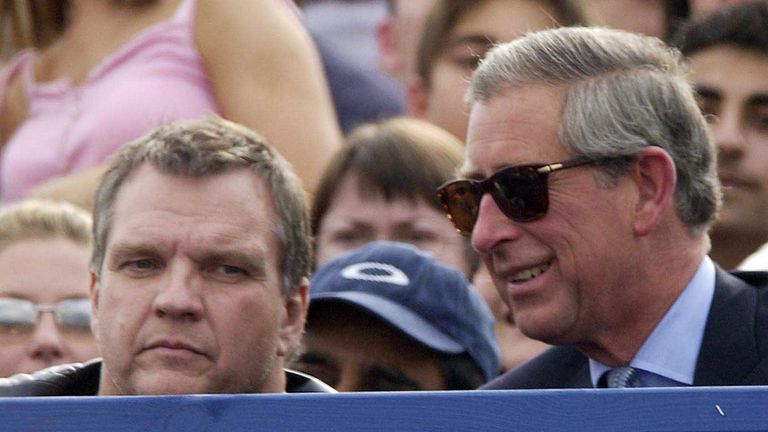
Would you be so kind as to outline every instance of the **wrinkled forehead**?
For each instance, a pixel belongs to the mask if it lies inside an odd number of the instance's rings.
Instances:
[[[106,240],[108,248],[117,241],[133,240],[140,236],[156,241],[164,239],[193,244],[235,244],[250,245],[263,242],[263,249],[275,250],[278,243],[275,233],[276,217],[271,194],[263,180],[246,168],[231,170],[202,177],[190,177],[163,173],[150,166],[142,166],[122,186],[113,205],[110,238]]]
[[[569,158],[569,153],[560,140],[560,126],[565,95],[563,88],[540,85],[531,85],[506,91],[487,100],[474,103],[471,110],[464,162],[458,173],[468,178],[484,178],[502,167],[514,165],[548,163]]]
[[[765,107],[768,103],[768,80],[764,77],[768,76],[768,57],[759,51],[727,45],[717,45],[694,53],[688,58],[691,69],[690,75],[699,96],[709,100],[724,100],[729,99],[746,106]]]

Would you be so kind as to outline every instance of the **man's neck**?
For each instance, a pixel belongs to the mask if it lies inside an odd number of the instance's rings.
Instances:
[[[686,236],[679,241],[689,243],[686,247],[667,248],[645,244],[641,247],[648,248],[640,256],[649,257],[643,262],[638,262],[632,277],[627,280],[625,287],[626,297],[622,303],[624,312],[620,314],[613,314],[616,318],[614,322],[603,323],[599,329],[593,329],[586,339],[573,345],[589,357],[607,365],[615,367],[629,364],[648,337],[686,287],[699,267],[706,253],[706,237],[696,240]]]

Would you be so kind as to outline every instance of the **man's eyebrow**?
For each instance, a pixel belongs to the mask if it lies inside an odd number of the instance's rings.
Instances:
[[[459,46],[472,44],[473,45],[481,45],[488,46],[496,42],[491,39],[485,35],[477,33],[463,35],[450,39],[446,44],[446,48],[448,49]]]
[[[486,179],[484,175],[476,169],[470,169],[460,168],[456,175],[456,179],[464,179],[481,180]]]
[[[139,243],[124,243],[113,246],[109,252],[108,255],[110,262],[117,261],[126,257],[131,256],[145,255],[160,256],[160,249],[155,245]]]
[[[0,290],[0,297],[5,298],[11,298],[20,300],[31,301],[28,296],[28,294],[23,293],[23,292],[11,290],[6,291],[4,290]]]
[[[768,105],[768,93],[757,93],[750,96],[747,100],[747,104],[750,106],[754,106],[759,107]]]
[[[239,250],[225,250],[219,251],[204,252],[196,261],[204,263],[231,263],[240,266],[247,266],[250,271],[256,275],[266,276],[266,260],[263,254],[253,252],[253,253],[244,252]]]
[[[407,376],[400,370],[373,365],[365,367],[365,375],[372,380],[385,380],[388,382],[404,388],[411,388],[415,390],[419,390],[423,387],[416,381]]]
[[[703,85],[696,85],[694,89],[699,97],[707,99],[713,99],[718,100],[722,99],[722,93],[714,88]]]

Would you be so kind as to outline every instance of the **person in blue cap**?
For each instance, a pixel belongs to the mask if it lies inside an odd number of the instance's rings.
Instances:
[[[472,390],[496,376],[499,370],[499,352],[493,332],[493,318],[486,304],[460,272],[439,263],[430,255],[406,244],[380,241],[338,256],[317,269],[311,280],[309,312],[302,350],[292,367],[317,377],[340,391]]]

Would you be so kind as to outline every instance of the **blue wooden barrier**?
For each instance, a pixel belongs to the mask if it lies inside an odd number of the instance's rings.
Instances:
[[[125,397],[98,398],[94,397],[20,398],[0,399],[0,431],[118,431],[152,432],[157,431],[333,431],[342,432],[388,431],[621,431],[768,431],[768,387],[595,390],[496,391],[328,394]]]

